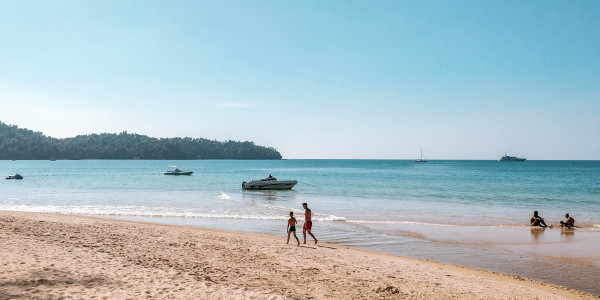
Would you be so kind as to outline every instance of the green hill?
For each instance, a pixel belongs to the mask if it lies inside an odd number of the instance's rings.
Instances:
[[[118,134],[103,133],[99,134],[80,135],[75,137],[61,139],[45,136],[42,132],[37,132],[0,122],[0,159],[9,160],[44,159],[183,159],[281,159],[282,157],[276,149],[257,145],[252,142],[226,141],[219,141],[200,138],[154,138],[143,135],[122,132]]]

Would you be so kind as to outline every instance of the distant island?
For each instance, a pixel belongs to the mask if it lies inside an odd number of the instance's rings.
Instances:
[[[56,138],[45,136],[42,132],[37,132],[0,122],[0,160],[21,160],[106,159],[144,159],[167,160],[202,159],[247,159],[251,160],[268,159],[282,159],[281,155],[276,149],[257,145],[253,142],[225,141],[219,141],[200,138],[154,138],[138,134],[131,134],[124,131],[118,134],[105,133],[97,134],[80,135],[70,138]]]

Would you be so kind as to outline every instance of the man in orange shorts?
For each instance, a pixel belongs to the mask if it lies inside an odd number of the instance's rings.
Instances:
[[[303,244],[306,244],[306,234],[308,231],[308,233],[314,240],[316,245],[318,241],[316,238],[311,232],[312,227],[311,214],[311,210],[308,208],[307,203],[303,203],[302,205],[305,210],[305,221],[303,227],[303,234],[304,240]]]

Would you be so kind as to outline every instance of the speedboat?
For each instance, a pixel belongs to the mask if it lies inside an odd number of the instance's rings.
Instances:
[[[298,183],[296,180],[279,180],[273,176],[269,175],[269,177],[263,179],[257,180],[253,180],[249,182],[242,182],[242,189],[261,189],[265,190],[270,189],[290,189]]]
[[[499,161],[524,161],[527,159],[525,158],[521,158],[513,156],[509,156],[505,154],[505,155],[500,158]]]
[[[164,173],[164,175],[190,175],[194,172],[192,171],[184,171],[180,170],[178,166],[170,166],[175,169],[174,170],[170,170]]]
[[[10,175],[7,177],[5,178],[8,179],[23,179],[23,176],[19,174],[14,174],[16,175]]]

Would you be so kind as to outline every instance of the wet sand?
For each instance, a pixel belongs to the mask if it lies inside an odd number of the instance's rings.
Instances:
[[[565,229],[559,227],[549,228],[522,226],[467,226],[463,225],[433,226],[425,226],[417,224],[396,224],[392,227],[387,228],[383,226],[375,227],[380,231],[428,242],[413,250],[409,247],[379,246],[386,252],[417,257],[509,274],[521,276],[585,291],[600,296],[600,286],[594,283],[600,281],[600,231],[592,227],[585,228]],[[418,244],[414,239],[407,245]]]
[[[559,286],[523,278],[446,264],[372,252],[319,242],[319,245],[286,245],[284,236],[279,237],[208,229],[78,216],[0,211],[0,299],[58,299],[62,298],[139,299],[159,298],[222,299],[444,299],[599,299],[593,295]]]
[[[448,226],[439,231],[438,227],[409,224],[396,225],[403,230],[419,237],[437,242],[505,249],[518,253],[563,259],[576,260],[593,264],[600,266],[600,232],[594,228],[579,228],[569,229],[558,226],[551,228],[520,226]]]

